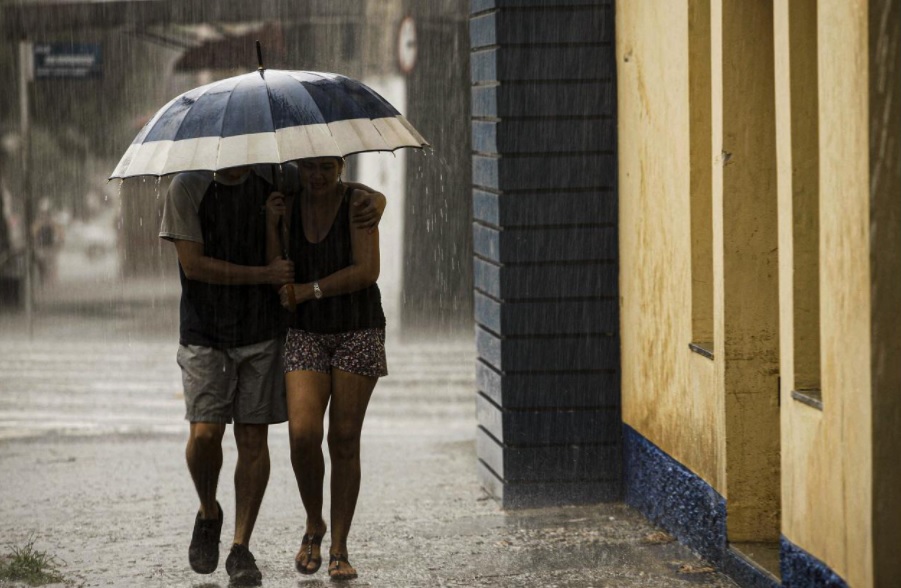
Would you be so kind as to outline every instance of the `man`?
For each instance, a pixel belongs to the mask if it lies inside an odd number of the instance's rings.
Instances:
[[[188,172],[177,175],[169,187],[159,237],[175,243],[182,285],[178,363],[182,370],[189,434],[185,456],[200,502],[189,551],[189,562],[195,573],[210,574],[217,568],[223,512],[215,497],[222,463],[222,441],[227,423],[232,423],[238,452],[235,474],[236,517],[233,544],[225,563],[232,585],[259,585],[262,577],[248,546],[269,477],[268,426],[287,420],[281,351],[286,321],[274,287],[293,281],[293,262],[279,258],[267,264],[265,253],[265,201],[275,189],[271,182],[250,167],[238,167],[216,172]],[[385,206],[385,196],[376,193],[353,220],[366,227],[377,223]]]

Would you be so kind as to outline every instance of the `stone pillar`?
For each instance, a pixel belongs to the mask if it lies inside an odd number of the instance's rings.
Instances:
[[[483,486],[506,507],[592,502],[619,498],[621,480],[616,147],[616,83],[614,6],[612,0],[472,0],[470,24],[471,44],[475,320],[477,345],[478,470]]]

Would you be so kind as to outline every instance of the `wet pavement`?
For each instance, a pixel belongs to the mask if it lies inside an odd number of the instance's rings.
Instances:
[[[20,312],[0,314],[0,553],[33,539],[36,548],[54,555],[69,583],[76,586],[227,587],[224,558],[233,528],[234,491],[230,481],[236,457],[234,440],[227,435],[219,498],[226,513],[220,568],[210,576],[195,575],[187,565],[187,550],[197,501],[183,460],[186,431],[178,370],[175,364],[177,283],[167,279],[112,281],[102,276],[42,292],[31,329]],[[504,511],[481,490],[476,477],[473,345],[471,336],[408,341],[393,331],[388,340],[390,375],[378,384],[363,433],[363,484],[350,541],[350,556],[361,575],[351,586],[396,587],[482,586],[500,587],[735,586],[624,504]],[[314,577],[299,576],[292,567],[303,529],[301,505],[289,466],[286,425],[273,427],[270,434],[272,476],[250,546],[264,575],[264,587],[313,587],[330,585],[324,568]]]

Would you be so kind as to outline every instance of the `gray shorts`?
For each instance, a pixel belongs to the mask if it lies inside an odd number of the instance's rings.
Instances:
[[[186,410],[186,420],[193,422],[254,424],[272,424],[286,422],[287,412],[282,360],[283,343],[280,338],[255,344],[223,350],[194,345],[180,345],[177,354],[177,361],[182,373]]]

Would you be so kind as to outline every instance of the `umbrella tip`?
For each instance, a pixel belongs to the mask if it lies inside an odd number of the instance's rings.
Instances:
[[[263,62],[261,44],[259,40],[255,41],[257,55],[258,59],[258,70],[264,70]]]

